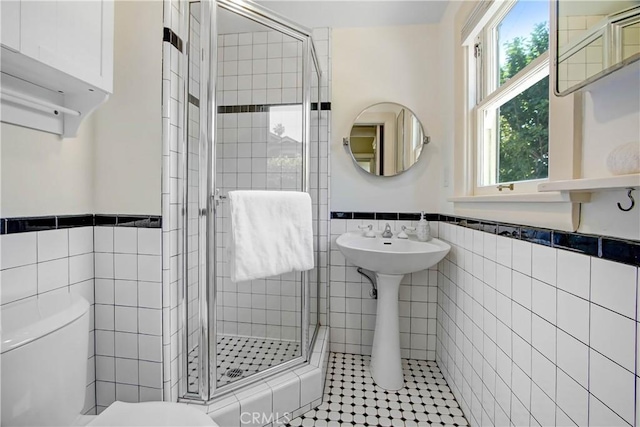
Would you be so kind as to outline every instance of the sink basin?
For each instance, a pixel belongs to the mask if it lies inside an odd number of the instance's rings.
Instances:
[[[437,239],[432,239],[426,243],[411,239],[383,238],[378,233],[375,238],[364,237],[362,233],[350,232],[340,235],[336,242],[341,251],[349,261],[358,266],[377,273],[402,275],[428,269],[443,259],[450,249],[448,244]]]
[[[400,347],[398,300],[399,287],[404,274],[420,271],[431,267],[444,258],[451,248],[448,244],[437,239],[432,239],[427,242],[421,242],[414,239],[382,238],[380,233],[374,233],[375,237],[365,237],[362,233],[350,232],[340,235],[336,241],[338,248],[350,262],[365,269],[375,272],[377,287],[377,312],[370,366],[371,373],[375,383],[381,388],[389,390],[398,390],[404,386]]]

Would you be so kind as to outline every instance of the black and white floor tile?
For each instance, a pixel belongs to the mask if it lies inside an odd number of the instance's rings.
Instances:
[[[397,391],[387,391],[375,385],[369,370],[369,356],[335,353],[331,353],[322,405],[289,422],[291,426],[347,426],[351,425],[364,426],[469,426],[456,400],[439,369],[434,361],[403,360],[405,386]]]
[[[300,356],[300,346],[298,342],[288,341],[223,335],[218,337],[217,356],[217,366],[216,373],[218,386],[222,386],[249,376],[294,358]],[[196,348],[190,352],[188,361],[189,365],[189,383],[192,387],[197,383],[198,375],[198,349]]]

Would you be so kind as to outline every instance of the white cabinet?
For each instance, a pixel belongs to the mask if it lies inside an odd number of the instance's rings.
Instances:
[[[19,50],[20,44],[20,1],[6,0],[8,1],[0,1],[0,26],[0,43],[10,49],[15,50]]]
[[[107,91],[112,92],[113,37],[113,1],[41,1],[25,0],[20,2],[20,53],[30,57]]]
[[[2,47],[0,68],[3,74],[2,91],[3,122],[7,116],[17,124],[73,137],[81,120],[108,98],[113,89],[114,0],[55,1],[49,0],[0,0],[1,29],[0,40]],[[46,108],[34,108],[34,98],[41,99]],[[42,117],[48,114],[60,117]],[[42,88],[50,91],[42,93]],[[51,105],[62,107],[57,109]],[[57,121],[58,125],[52,126]]]

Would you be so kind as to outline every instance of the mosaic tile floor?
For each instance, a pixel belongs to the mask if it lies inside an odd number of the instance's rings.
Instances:
[[[300,346],[297,342],[233,336],[220,336],[218,340],[217,353],[218,357],[216,370],[218,386],[222,386],[241,379],[294,358],[300,356]],[[198,347],[190,352],[188,361],[189,379],[190,388],[197,384],[198,376],[197,368]]]
[[[375,386],[369,371],[369,356],[335,353],[331,353],[322,405],[289,422],[291,426],[347,426],[351,425],[364,426],[468,426],[467,421],[435,362],[431,361],[403,360],[405,387],[397,391],[387,391]]]

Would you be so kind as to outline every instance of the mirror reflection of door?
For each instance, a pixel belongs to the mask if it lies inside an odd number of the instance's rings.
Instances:
[[[372,124],[370,125],[354,125],[351,132],[350,139],[351,149],[354,157],[359,166],[371,173],[375,174],[379,174],[379,165],[382,164],[381,159],[381,150],[384,146],[384,124]]]

